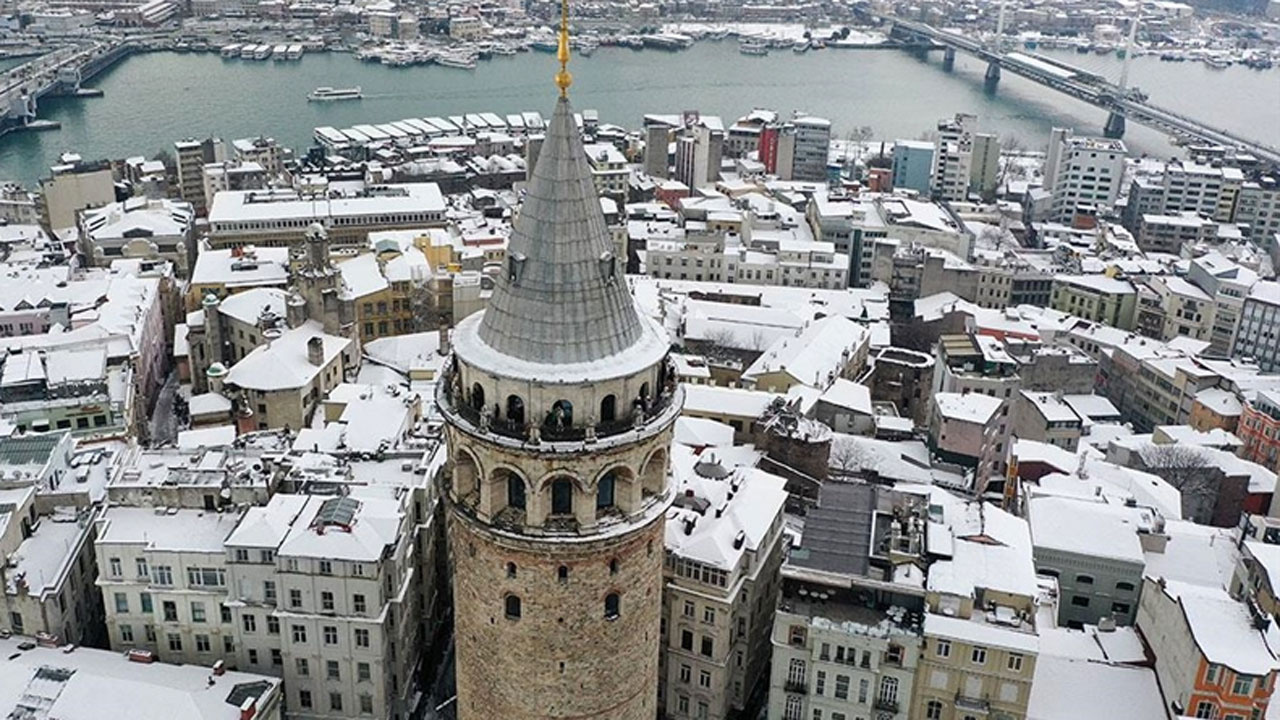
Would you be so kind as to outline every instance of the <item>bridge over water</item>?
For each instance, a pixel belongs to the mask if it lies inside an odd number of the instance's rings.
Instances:
[[[965,52],[987,63],[986,82],[992,86],[998,83],[1002,71],[1008,71],[1107,111],[1109,115],[1104,132],[1108,137],[1119,138],[1124,134],[1126,118],[1171,134],[1213,144],[1234,147],[1270,164],[1280,165],[1280,148],[1241,136],[1232,131],[1210,126],[1193,118],[1153,104],[1138,91],[1110,81],[1102,76],[1045,56],[1027,52],[1011,52],[984,44],[970,37],[923,23],[864,11],[867,16],[892,25],[891,35],[905,39],[923,40],[944,46],[944,67],[953,63],[956,51]]]

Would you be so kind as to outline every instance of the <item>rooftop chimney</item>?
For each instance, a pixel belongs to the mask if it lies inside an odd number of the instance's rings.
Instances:
[[[307,353],[308,361],[313,365],[318,367],[323,365],[324,359],[324,342],[321,337],[317,336],[309,339],[307,343]]]

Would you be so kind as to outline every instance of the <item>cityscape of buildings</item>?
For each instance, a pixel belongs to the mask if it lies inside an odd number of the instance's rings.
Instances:
[[[505,4],[431,15],[383,1],[360,8],[371,35],[404,37],[428,17],[455,38],[489,38],[505,13],[558,17],[554,105],[539,111],[432,116],[315,130],[313,148],[288,148],[271,138],[174,138],[163,155],[102,159],[66,152],[36,187],[0,185],[0,646],[0,711],[17,720],[131,717],[203,720],[748,720],[1259,720],[1278,717],[1280,538],[1280,167],[1236,145],[1185,142],[1178,158],[1139,157],[1120,139],[1058,126],[1033,150],[986,130],[983,117],[943,107],[925,137],[884,140],[841,133],[850,120],[754,106],[736,118],[660,107],[627,129],[573,104],[569,4]],[[109,13],[112,23],[157,26],[176,16],[245,15],[243,2],[74,3],[15,12],[15,32]],[[1130,8],[1062,11],[1009,7],[1011,23],[1092,28]],[[766,20],[820,15],[821,7],[703,7],[684,12]],[[1185,29],[1196,14],[1178,2],[1141,2],[1140,11]],[[296,18],[356,12],[312,3],[274,3]],[[607,17],[604,3],[574,7],[578,19]]]

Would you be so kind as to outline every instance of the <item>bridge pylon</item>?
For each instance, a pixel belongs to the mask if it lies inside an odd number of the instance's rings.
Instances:
[[[953,70],[956,58],[956,49],[952,46],[949,45],[944,48],[943,63],[942,63],[944,70],[949,71]]]
[[[1119,139],[1123,137],[1126,127],[1126,123],[1124,115],[1116,110],[1110,112],[1104,127],[1104,137],[1112,139]]]
[[[1001,68],[998,60],[991,60],[988,65],[985,73],[984,80],[986,85],[991,86],[998,84],[1001,76]]]

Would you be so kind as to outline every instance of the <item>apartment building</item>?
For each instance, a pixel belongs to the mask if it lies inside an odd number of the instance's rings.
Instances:
[[[1259,390],[1249,394],[1244,403],[1239,422],[1235,430],[1243,444],[1239,451],[1240,457],[1273,470],[1280,469],[1280,394],[1272,390]]]
[[[892,152],[892,180],[893,188],[914,191],[922,196],[928,196],[931,189],[936,145],[931,142],[921,141],[895,140]]]
[[[1154,658],[1157,677],[1167,705],[1180,715],[1213,718],[1250,718],[1266,716],[1280,662],[1247,606],[1219,587],[1202,586],[1161,577],[1144,578],[1137,620],[1138,630]]]
[[[830,151],[831,131],[831,122],[825,118],[803,115],[791,119],[790,124],[794,129],[794,144],[792,168],[789,179],[798,181],[825,182],[827,177],[827,165]]]
[[[916,580],[923,576],[923,535],[910,518],[923,519],[925,508],[920,498],[869,484],[843,483],[824,486],[818,505],[806,516],[806,537],[793,549],[783,571],[783,589],[772,632],[773,653],[767,718],[774,720],[895,717],[909,713],[923,643],[920,622],[925,597]],[[871,534],[848,534],[842,528],[869,525]],[[885,537],[884,545],[872,542],[872,537]]]
[[[1083,429],[1083,420],[1065,400],[1060,390],[1055,392],[1021,390],[1013,401],[1010,422],[1010,431],[1016,438],[1047,443],[1071,451],[1076,451]]]
[[[1110,619],[1120,626],[1131,626],[1136,618],[1145,558],[1139,533],[1160,533],[1164,521],[1153,508],[1128,508],[1088,499],[1036,495],[1028,500],[1027,509],[1033,544],[1033,555],[1037,573],[1041,576],[1054,578],[1058,586],[1056,623],[1060,626],[1078,629]]]
[[[76,507],[73,498],[39,497],[35,476],[29,486],[6,480],[6,489],[0,490],[0,508],[7,519],[0,528],[0,552],[7,561],[0,571],[3,606],[0,610],[0,628],[17,635],[37,636],[61,643],[102,643],[103,612],[101,598],[94,583],[98,571],[93,551],[94,520],[98,511],[93,507]],[[9,439],[0,445],[0,469],[14,468],[13,476],[45,447],[55,443],[70,443],[70,434],[61,433],[51,437],[41,435]],[[56,469],[46,482],[59,483],[65,469]]]
[[[949,499],[936,510],[939,526],[929,531],[949,534],[952,542],[949,549],[929,567],[923,628],[924,639],[909,717],[943,720],[963,720],[982,717],[1026,718],[1040,642],[1035,626],[1037,585],[1031,554],[1031,540],[1026,522],[986,503]]]
[[[1125,330],[1131,330],[1135,327],[1137,307],[1137,290],[1128,280],[1100,275],[1058,275],[1054,277],[1050,298],[1050,307],[1058,311]]]
[[[630,175],[625,156],[611,143],[592,143],[584,146],[593,181],[598,195],[607,196],[622,202],[626,199]]]
[[[213,199],[205,196],[203,168],[208,164],[226,162],[226,147],[220,138],[209,138],[202,141],[189,138],[174,143],[177,185],[180,198],[191,205],[196,215],[203,216],[208,211]]]
[[[225,541],[224,560],[232,581],[229,605],[235,635],[234,666],[283,677],[291,710],[306,718],[369,716],[384,718],[408,718],[413,709],[422,650],[418,615],[421,599],[416,572],[415,542],[407,488],[390,494],[353,488],[350,494],[339,496],[276,495],[265,507],[250,508]]]
[[[1249,239],[1263,247],[1273,247],[1275,235],[1280,232],[1280,180],[1271,176],[1263,176],[1252,179],[1247,179],[1241,185],[1236,204],[1236,211],[1234,221],[1247,227]]]
[[[941,120],[937,123],[938,140],[935,153],[930,188],[931,197],[937,201],[950,203],[963,201],[967,199],[971,181],[974,144],[974,134],[977,119],[974,115],[959,113],[952,118]]]
[[[180,508],[108,507],[99,519],[94,549],[99,570],[97,583],[105,606],[108,641],[112,650],[123,651],[135,648],[153,651],[163,661],[209,666],[235,652],[236,638],[229,598],[233,585],[229,585],[223,543],[238,523],[239,514]]]
[[[1264,372],[1275,372],[1280,370],[1280,334],[1276,330],[1280,321],[1280,283],[1272,281],[1259,281],[1251,287],[1244,301],[1236,334],[1231,350],[1232,357],[1246,357],[1257,363]]]
[[[658,706],[673,720],[691,718],[717,720],[734,717],[748,707],[768,667],[772,618],[780,586],[779,572],[783,557],[783,509],[787,496],[784,479],[757,469],[727,465],[708,450],[698,457],[682,445],[671,448],[675,506],[667,518]]]
[[[1045,189],[1052,192],[1051,217],[1059,222],[1070,222],[1078,213],[1095,214],[1114,205],[1119,195],[1127,149],[1121,140],[1074,136],[1059,127],[1051,132],[1049,153],[1045,168]]]

